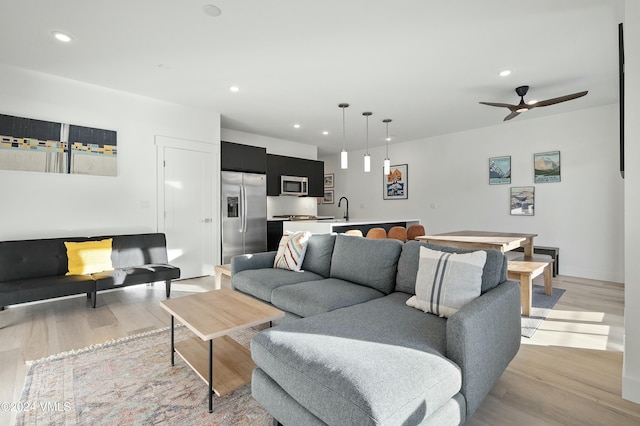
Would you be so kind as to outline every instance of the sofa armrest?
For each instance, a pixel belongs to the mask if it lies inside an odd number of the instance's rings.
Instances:
[[[252,269],[257,269],[272,268],[274,263],[275,258],[277,251],[273,251],[271,252],[267,252],[250,254],[246,254],[234,256],[231,260],[231,274],[232,276],[240,271]]]
[[[462,308],[448,319],[446,328],[447,348],[447,357],[457,364],[462,370],[462,392],[465,397],[467,405],[467,419],[471,416],[500,377],[519,349],[521,338],[521,310],[520,287],[517,282],[507,280]]]

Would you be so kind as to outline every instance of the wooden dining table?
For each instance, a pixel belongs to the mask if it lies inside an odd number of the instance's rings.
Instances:
[[[466,230],[464,231],[457,231],[431,235],[427,235],[416,237],[416,240],[423,241],[439,245],[465,249],[493,249],[498,250],[504,253],[520,247],[524,247],[524,259],[533,258],[533,241],[537,234],[512,233],[508,232],[476,231]]]

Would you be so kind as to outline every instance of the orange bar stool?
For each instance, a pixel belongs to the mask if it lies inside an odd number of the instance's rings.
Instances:
[[[410,225],[407,231],[407,239],[409,240],[413,240],[417,237],[426,235],[425,229],[423,225]]]
[[[366,235],[366,238],[375,239],[386,239],[387,237],[387,233],[385,229],[380,227],[374,227],[369,230]]]
[[[393,226],[388,232],[388,238],[400,240],[400,241],[405,242],[407,241],[407,231],[405,227],[403,226]]]

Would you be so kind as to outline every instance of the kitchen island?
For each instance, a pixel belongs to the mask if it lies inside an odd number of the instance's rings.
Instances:
[[[370,228],[381,227],[388,231],[392,226],[403,226],[406,228],[414,224],[420,224],[420,219],[395,219],[391,220],[375,219],[351,219],[347,221],[344,219],[334,219],[330,220],[309,220],[287,221],[283,221],[283,230],[292,232],[301,231],[309,231],[314,234],[333,233],[343,233],[349,230],[361,230],[364,236]]]

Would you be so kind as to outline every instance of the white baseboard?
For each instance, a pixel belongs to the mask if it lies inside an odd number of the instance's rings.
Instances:
[[[635,403],[640,404],[640,377],[631,377],[623,372],[622,379],[622,398]]]

